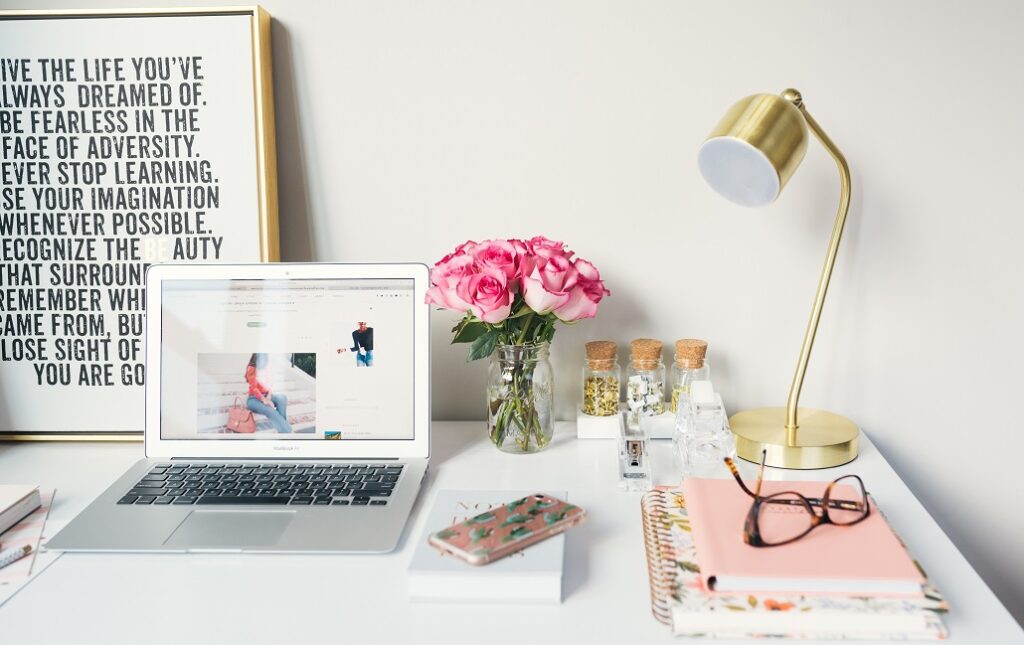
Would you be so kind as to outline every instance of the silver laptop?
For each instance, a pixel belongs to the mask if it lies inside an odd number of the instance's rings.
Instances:
[[[156,265],[147,272],[147,291],[145,456],[48,543],[49,548],[72,551],[260,552],[388,552],[396,547],[427,469],[429,453],[429,310],[423,299],[428,285],[428,268],[417,264],[263,264],[255,265]]]

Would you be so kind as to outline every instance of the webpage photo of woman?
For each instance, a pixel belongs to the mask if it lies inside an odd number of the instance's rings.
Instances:
[[[266,438],[285,435],[309,439],[317,437],[317,370],[315,353],[247,352],[243,353],[200,353],[197,358],[198,373],[196,398],[197,408],[196,435],[207,438],[225,437],[244,439],[262,436]],[[251,420],[240,426],[232,422],[232,416]]]
[[[292,433],[292,427],[288,421],[287,412],[287,396],[281,393],[274,393],[262,379],[266,381],[266,374],[265,369],[269,360],[266,353],[253,353],[245,370],[245,379],[248,384],[248,397],[246,403],[246,407],[253,412],[265,416],[280,433]]]
[[[373,328],[368,325],[364,320],[357,323],[357,329],[351,332],[352,342],[352,347],[347,349],[342,347],[337,350],[339,354],[345,352],[354,352],[356,360],[356,367],[372,367],[373,363],[373,357],[374,341]]]

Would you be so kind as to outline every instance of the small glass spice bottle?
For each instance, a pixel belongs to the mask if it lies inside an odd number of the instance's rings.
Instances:
[[[671,410],[677,413],[680,402],[684,402],[689,396],[690,384],[695,381],[710,380],[710,368],[705,359],[708,343],[698,339],[680,339],[675,342],[675,359],[672,366],[669,381],[671,385]]]
[[[631,361],[627,373],[627,423],[631,426],[639,426],[640,417],[661,415],[664,411],[666,370],[661,358],[662,346],[661,341],[650,339],[636,339],[631,342]]]
[[[583,369],[583,401],[582,410],[584,414],[595,416],[613,416],[619,413],[620,379],[621,371],[617,359],[617,344],[611,341],[594,341],[586,343],[586,359]]]

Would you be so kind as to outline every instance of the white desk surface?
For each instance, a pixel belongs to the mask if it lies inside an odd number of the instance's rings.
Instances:
[[[399,549],[385,556],[360,556],[66,554],[0,609],[0,642],[12,644],[221,643],[378,642],[382,643],[489,642],[638,643],[671,642],[669,630],[651,617],[638,495],[617,491],[614,441],[575,439],[573,424],[559,424],[553,444],[543,453],[525,456],[503,454],[488,443],[482,422],[434,422],[431,468]],[[561,606],[529,605],[454,605],[409,603],[404,574],[436,490],[441,489],[567,489],[571,500],[589,510],[589,522],[569,532]],[[946,617],[952,643],[1024,643],[1023,631],[865,436],[858,460],[835,471],[776,471],[781,477],[832,479],[839,472],[856,472],[947,598],[953,611]],[[52,519],[69,520],[142,455],[142,444],[0,443],[0,483],[37,484],[58,489]],[[655,483],[674,483],[668,445],[655,448]]]

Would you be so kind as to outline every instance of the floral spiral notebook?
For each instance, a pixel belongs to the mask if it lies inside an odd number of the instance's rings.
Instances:
[[[922,597],[914,598],[782,594],[733,594],[709,593],[703,583],[697,561],[691,525],[682,491],[673,489],[656,489],[646,493],[642,501],[643,528],[647,554],[653,614],[657,620],[671,626],[677,636],[717,638],[747,638],[780,637],[817,640],[873,640],[900,641],[945,639],[948,634],[940,616],[949,609],[938,590],[928,582]]]

